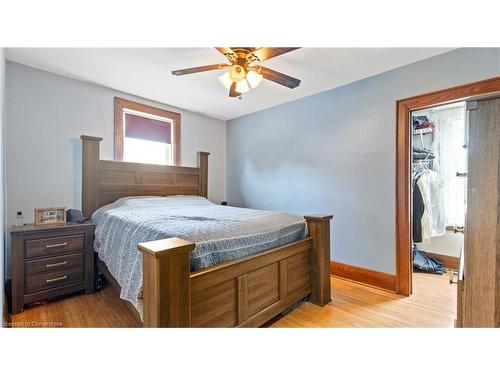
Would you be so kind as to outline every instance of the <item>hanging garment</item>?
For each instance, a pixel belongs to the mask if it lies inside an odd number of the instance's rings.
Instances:
[[[444,198],[443,194],[444,180],[434,171],[425,169],[418,179],[417,184],[419,186],[425,209],[421,219],[422,231],[422,237],[423,241],[430,242],[431,237],[439,236],[446,233],[445,226]]]
[[[424,211],[424,204],[420,190],[420,189],[417,183],[420,174],[416,174],[413,179],[413,221],[413,243],[422,243],[422,230],[421,219],[423,215]]]

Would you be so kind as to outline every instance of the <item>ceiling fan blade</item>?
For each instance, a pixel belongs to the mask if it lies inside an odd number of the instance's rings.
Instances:
[[[276,71],[270,69],[262,66],[253,66],[252,68],[258,73],[262,74],[264,78],[285,86],[292,89],[298,86],[301,81],[295,78]]]
[[[231,48],[227,47],[215,47],[215,49],[219,51],[221,53],[227,57],[230,62],[234,62],[237,58],[237,55]]]
[[[262,47],[252,52],[253,55],[259,59],[257,60],[261,62],[272,58],[292,51],[301,48],[299,47]]]
[[[173,71],[172,70],[172,74],[177,76],[195,73],[213,70],[219,70],[231,65],[225,64],[213,64],[211,65],[201,66],[197,67],[184,69]]]
[[[237,97],[241,95],[241,94],[236,91],[236,82],[233,82],[230,88],[229,95],[229,97]]]

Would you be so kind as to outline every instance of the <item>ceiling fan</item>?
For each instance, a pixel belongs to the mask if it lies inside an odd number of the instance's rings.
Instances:
[[[259,65],[253,65],[255,64],[300,48],[296,47],[287,48],[281,47],[215,47],[219,52],[226,56],[231,64],[215,64],[191,68],[172,71],[172,74],[177,76],[214,70],[227,70],[224,74],[219,77],[220,83],[229,90],[229,97],[239,97],[244,93],[248,92],[251,88],[256,88],[264,78],[272,81],[292,89],[296,87],[300,84],[300,80],[284,74]]]

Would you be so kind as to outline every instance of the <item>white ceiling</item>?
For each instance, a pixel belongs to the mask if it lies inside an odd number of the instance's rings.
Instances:
[[[243,95],[243,99],[229,98],[227,90],[217,81],[220,71],[205,72],[184,76],[171,76],[172,70],[210,64],[226,62],[225,57],[212,48],[7,48],[6,59],[65,76],[95,83],[146,98],[207,115],[218,119],[227,120],[330,89],[364,78],[449,51],[451,48],[303,48],[266,61],[262,65],[300,79],[302,84],[293,90],[264,79],[259,87]]]

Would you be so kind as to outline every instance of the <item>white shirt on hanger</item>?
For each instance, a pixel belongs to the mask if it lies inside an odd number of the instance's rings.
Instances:
[[[446,233],[445,226],[444,197],[443,195],[444,179],[435,172],[427,169],[422,174],[417,181],[422,197],[424,204],[424,212],[421,219],[422,231],[422,240],[425,241],[430,242],[431,237],[443,235]]]

